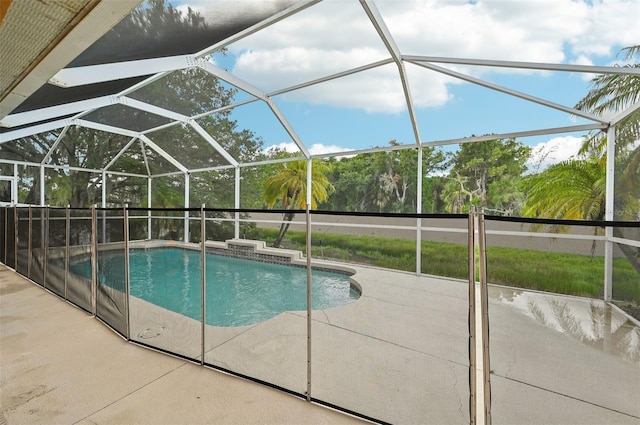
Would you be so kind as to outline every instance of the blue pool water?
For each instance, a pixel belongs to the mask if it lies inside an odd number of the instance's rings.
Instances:
[[[239,326],[257,323],[268,319],[282,312],[306,310],[306,269],[297,267],[258,262],[243,259],[206,254],[206,323],[218,326]],[[130,249],[130,295],[200,321],[201,311],[201,277],[200,252],[178,248]],[[312,309],[323,309],[347,304],[359,298],[359,292],[351,287],[347,275],[323,270],[312,270]],[[119,289],[123,280],[123,258],[121,254],[101,254],[98,259],[99,279],[102,283]],[[72,263],[72,270],[76,273],[90,277],[90,261],[86,260]]]

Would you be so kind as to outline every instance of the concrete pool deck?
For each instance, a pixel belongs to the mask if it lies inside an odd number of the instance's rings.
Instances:
[[[329,410],[259,384],[236,378],[125,342],[103,324],[0,265],[1,310],[0,381],[2,411],[8,423],[336,423],[362,423],[358,419]],[[312,330],[312,397],[394,423],[468,423],[467,283],[380,269],[353,266],[364,293],[357,302],[337,308],[314,311]],[[575,423],[640,424],[640,326],[601,301],[495,287],[490,288],[492,413],[493,423]],[[205,362],[264,380],[302,394],[306,387],[306,318],[303,312],[289,312],[252,326],[235,329],[206,327]],[[148,343],[165,348],[199,335],[197,327],[189,331],[189,322],[171,320],[159,313],[145,318],[143,305],[132,304],[132,336],[158,326],[164,331]]]
[[[0,266],[0,424],[202,424],[207,423],[230,424],[357,424],[363,421],[303,400],[274,389],[196,365],[186,361],[127,343],[99,321],[1,265]]]

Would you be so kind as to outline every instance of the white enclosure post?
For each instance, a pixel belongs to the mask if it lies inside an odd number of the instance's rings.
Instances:
[[[201,365],[205,365],[205,342],[206,320],[206,243],[206,227],[205,208],[205,204],[202,203],[200,213],[200,221],[201,239],[200,243],[201,265]]]
[[[124,257],[125,269],[124,273],[125,277],[125,299],[126,321],[126,335],[127,341],[130,341],[130,333],[131,329],[130,320],[130,269],[129,246],[129,225],[128,204],[125,204],[123,208],[123,224],[124,246]]]
[[[151,228],[152,217],[150,208],[152,207],[152,178],[148,177],[147,203],[147,209],[148,207],[147,216],[147,222],[148,220],[147,227],[147,240],[151,240],[152,236],[152,226]]]
[[[417,179],[416,210],[417,214],[422,214],[422,180],[423,166],[422,162],[423,156],[422,148],[418,146],[417,173]],[[416,275],[419,276],[421,275],[421,235],[422,219],[417,217],[416,224]]]
[[[28,221],[27,244],[27,276],[30,276],[30,272],[32,259],[32,226],[33,222],[32,211],[32,207],[30,204],[28,207]]]
[[[234,198],[234,208],[237,210],[240,208],[240,184],[241,178],[240,171],[240,167],[236,165],[235,170],[235,175]],[[236,210],[235,214],[235,224],[234,239],[240,239],[240,228],[239,223],[240,215]]]
[[[468,220],[468,257],[469,291],[468,295],[469,299],[469,311],[468,315],[469,337],[469,374],[470,396],[469,403],[470,421],[470,425],[476,425],[477,421],[477,400],[476,396],[477,392],[477,372],[476,357],[477,353],[476,348],[477,340],[476,317],[476,273],[475,236],[475,216],[474,209],[471,205]]]
[[[97,245],[97,226],[96,222],[97,220],[96,205],[94,204],[91,209],[91,261],[92,267],[91,290],[91,303],[92,315],[96,317],[97,311],[97,303],[96,299],[97,295],[98,268]]]
[[[486,236],[484,220],[484,209],[480,208],[478,212],[478,232],[480,287],[480,299],[482,338],[483,381],[484,407],[484,425],[491,425],[491,403],[490,364],[489,320],[488,301],[487,263],[486,250]]]
[[[189,209],[189,204],[190,182],[190,175],[187,171],[185,174],[185,179],[184,202],[184,207]],[[187,243],[189,242],[189,212],[185,210],[184,217],[184,242]]]
[[[105,209],[106,207],[106,173],[107,172],[103,171],[101,177],[101,195],[102,193],[101,207],[103,208],[102,213],[102,239],[103,243],[108,242],[107,237],[106,215],[107,213]]]
[[[102,196],[102,200],[101,204],[102,208],[106,208],[106,196],[107,192],[106,187],[106,172],[103,171],[102,174],[101,178],[102,178],[101,186],[102,192],[101,190]]]
[[[312,159],[307,159],[307,180],[306,203],[306,258],[307,280],[307,393],[307,401],[311,401],[311,342],[312,296],[311,289],[312,291],[311,258],[311,225],[310,214],[312,194],[311,195],[312,185]]]
[[[18,164],[14,162],[14,178],[12,184],[12,197],[13,197],[12,201],[13,205],[18,204],[19,200],[18,189]]]
[[[44,206],[46,204],[45,195],[45,169],[43,165],[41,165],[40,168],[40,206]]]
[[[615,189],[614,185],[615,171],[615,126],[611,126],[608,130],[607,135],[606,179],[605,208],[605,221],[614,221],[614,205]],[[613,243],[611,239],[613,238],[613,227],[607,226],[605,229],[605,250],[604,254],[605,258],[604,277],[604,301],[612,301],[613,267]]]

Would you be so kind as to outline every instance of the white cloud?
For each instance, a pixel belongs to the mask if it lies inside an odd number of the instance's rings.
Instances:
[[[345,152],[353,150],[353,149],[341,147],[336,145],[325,145],[318,143],[311,145],[308,149],[312,155],[317,155],[329,153],[334,153]],[[275,149],[281,150],[293,153],[299,153],[300,151],[295,143],[291,142],[292,143],[282,143],[274,145],[268,146],[263,150],[268,151]]]
[[[640,12],[640,2],[633,0],[545,0],[489,1],[440,0],[418,1],[376,0],[376,4],[402,54],[411,55],[462,57],[523,61],[591,64],[604,61],[610,64],[612,55],[622,46],[636,44],[640,38],[640,26],[636,23]],[[326,0],[229,46],[229,50],[237,59],[232,72],[268,92],[357,67],[391,57],[358,1]],[[364,72],[284,95],[290,100],[361,109],[371,112],[397,113],[406,108],[396,65]],[[421,69],[410,74],[410,87],[416,107],[439,107],[451,99],[449,91],[451,80],[437,73]],[[489,72],[487,68],[465,68],[476,75]]]
[[[546,142],[542,142],[532,147],[531,157],[527,164],[529,171],[534,173],[542,171],[552,165],[569,159],[576,156],[584,141],[583,137],[567,136],[553,138]]]
[[[571,63],[577,65],[591,66],[594,65],[592,59],[587,56],[583,54],[581,54],[575,58]],[[586,82],[590,82],[594,77],[597,74],[586,73],[582,73],[580,76],[581,79]]]

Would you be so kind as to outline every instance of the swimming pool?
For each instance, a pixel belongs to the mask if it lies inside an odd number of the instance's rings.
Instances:
[[[258,262],[240,258],[228,257],[206,253],[206,323],[215,326],[241,326],[262,322],[283,312],[306,310],[306,268]],[[129,251],[130,274],[130,295],[197,320],[201,320],[201,277],[200,252],[182,248],[153,248],[149,249],[133,249]],[[312,309],[323,309],[345,305],[359,298],[360,292],[352,287],[347,274],[322,270],[312,270]],[[114,287],[124,280],[123,260],[122,253],[105,254],[101,253],[98,260],[99,279],[102,284]],[[89,259],[71,262],[71,271],[86,277],[91,276],[91,264]]]

